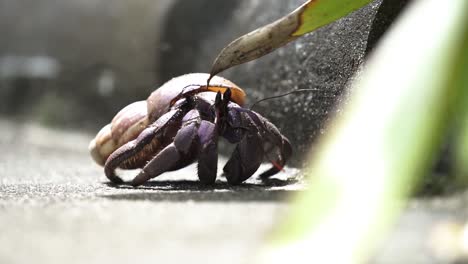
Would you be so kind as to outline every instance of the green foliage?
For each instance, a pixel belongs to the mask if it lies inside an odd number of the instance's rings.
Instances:
[[[354,11],[373,1],[371,0],[355,0],[351,1],[335,0],[309,0],[306,4],[304,9],[301,14],[301,23],[299,27],[293,34],[295,36],[300,36],[315,30],[340,18],[345,16]]]

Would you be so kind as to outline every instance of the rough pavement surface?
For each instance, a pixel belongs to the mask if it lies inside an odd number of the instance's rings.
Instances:
[[[213,187],[204,187],[197,182],[194,166],[159,178],[151,183],[140,188],[110,186],[104,175],[102,169],[93,163],[87,152],[87,145],[92,135],[44,129],[34,125],[0,121],[0,263],[185,263],[251,263],[256,251],[274,225],[288,210],[287,196],[305,188],[298,170],[290,168],[270,182],[262,183],[254,177],[242,186],[230,187],[222,179]],[[468,194],[457,194],[450,197],[432,197],[413,200],[372,263],[452,263],[453,255],[437,255],[431,247],[438,243],[450,245],[449,241],[434,236],[434,229],[442,223],[461,222],[466,219]]]
[[[203,187],[196,179],[194,166],[161,177],[155,182],[140,188],[109,186],[101,168],[94,164],[88,154],[87,147],[92,135],[48,130],[32,125],[18,125],[12,122],[0,121],[0,263],[91,263],[184,263],[246,263],[252,257],[267,233],[287,208],[284,202],[287,195],[303,188],[303,184],[295,180],[297,170],[289,169],[280,177],[264,185],[254,178],[239,187],[229,187],[222,179],[213,187]]]

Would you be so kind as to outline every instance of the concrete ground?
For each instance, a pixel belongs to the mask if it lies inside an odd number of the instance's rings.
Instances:
[[[0,263],[155,263],[247,263],[277,219],[287,208],[285,201],[287,195],[303,188],[303,183],[294,179],[299,170],[287,169],[284,174],[265,185],[256,179],[252,179],[242,186],[230,187],[222,180],[213,187],[203,187],[196,179],[194,166],[161,177],[155,182],[140,188],[110,186],[103,173],[103,169],[93,163],[87,151],[87,146],[92,136],[78,133],[49,130],[32,125],[0,121],[0,220]]]
[[[298,170],[290,168],[270,182],[262,183],[254,177],[242,186],[230,187],[222,179],[213,187],[204,187],[197,182],[193,166],[161,177],[156,181],[140,188],[112,186],[108,184],[102,169],[93,163],[87,152],[87,146],[92,135],[73,132],[46,129],[33,125],[0,120],[0,263],[185,263],[251,263],[256,251],[276,222],[288,211],[287,197],[305,187]],[[450,251],[450,228],[462,225],[468,211],[466,194],[459,194],[451,197],[418,199],[411,202],[409,207],[390,236],[374,259],[373,263],[452,263],[460,253]],[[448,250],[438,252],[439,244],[449,245]]]

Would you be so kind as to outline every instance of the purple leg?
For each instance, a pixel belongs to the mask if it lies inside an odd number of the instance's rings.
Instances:
[[[232,143],[240,142],[232,156],[224,168],[228,181],[235,184],[240,183],[250,177],[258,168],[263,158],[267,158],[273,165],[272,167],[261,174],[260,177],[267,178],[281,171],[293,152],[289,142],[272,123],[260,115],[252,111],[234,106],[232,104],[228,106],[228,123],[230,128],[223,133],[223,137],[227,138]]]
[[[138,186],[153,178],[158,176],[165,172],[178,169],[187,166],[195,160],[197,153],[197,149],[199,145],[198,134],[198,129],[200,121],[195,109],[187,114],[183,122],[185,122],[182,127],[177,133],[174,139],[174,142],[170,144],[157,154],[142,170],[132,181],[132,186]]]
[[[263,157],[263,149],[261,139],[258,134],[252,133],[247,133],[241,141],[239,142],[227,163],[226,164],[223,169],[226,175],[227,180],[231,184],[239,184],[241,183],[250,177],[256,172],[260,165],[262,161]]]
[[[154,128],[147,128],[142,132],[138,138],[134,140],[129,142],[118,149],[111,154],[107,160],[104,168],[105,174],[110,181],[117,184],[122,184],[123,180],[118,176],[115,173],[116,168],[120,167],[120,165],[130,160],[138,154],[146,145],[150,144],[156,135]]]
[[[230,184],[240,184],[254,174],[259,167],[264,157],[262,138],[258,132],[258,128],[253,120],[248,113],[240,113],[236,119],[230,119],[230,124],[236,127],[242,127],[242,136],[230,158],[223,169],[227,179]],[[230,140],[239,140],[234,137]]]
[[[201,182],[205,184],[212,184],[215,182],[217,174],[217,163],[218,159],[217,142],[218,141],[216,127],[213,123],[206,121],[202,121],[198,130],[199,141],[200,143],[200,148],[198,156],[198,176]]]
[[[184,110],[179,109],[168,112],[159,119],[152,125],[144,130],[142,132],[136,139],[127,143],[112,153],[107,160],[104,167],[105,173],[108,179],[114,183],[119,184],[123,183],[123,180],[115,174],[115,170],[121,166],[124,162],[129,162],[140,153],[144,156],[143,150],[154,141],[158,141],[162,137],[164,132],[170,128],[179,127],[182,119],[185,114]]]
[[[292,148],[290,143],[288,139],[283,136],[280,132],[277,127],[265,118],[253,111],[246,111],[246,113],[258,129],[262,139],[263,145],[263,151],[264,155],[273,165],[271,168],[260,174],[260,177],[264,179],[270,177],[275,174],[281,171],[292,154]]]

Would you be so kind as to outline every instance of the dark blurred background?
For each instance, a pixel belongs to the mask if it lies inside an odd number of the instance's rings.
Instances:
[[[8,118],[32,119],[48,125],[95,129],[105,123],[118,109],[132,101],[145,97],[153,85],[158,82],[158,50],[161,46],[159,39],[163,18],[171,1],[155,1],[139,0],[135,1],[79,0],[56,1],[50,0],[23,0],[19,1],[4,0],[0,2],[0,112]]]
[[[87,130],[93,133],[110,121],[117,111],[133,101],[145,99],[153,89],[173,77],[190,72],[209,72],[212,62],[220,50],[235,38],[286,14],[302,4],[303,0],[274,0],[264,1],[248,0],[228,1],[206,0],[64,0],[60,1],[48,0],[0,0],[0,115],[5,119],[37,122],[48,126]],[[346,97],[346,89],[365,57],[407,1],[378,1],[289,45],[259,60],[242,65],[221,74],[245,89],[249,97],[248,104],[265,97],[297,89],[312,88],[317,91],[292,95],[260,104],[256,110],[271,120],[294,144],[296,166],[300,164],[316,137],[326,131],[325,122],[333,114],[339,114],[340,110],[334,106]]]

